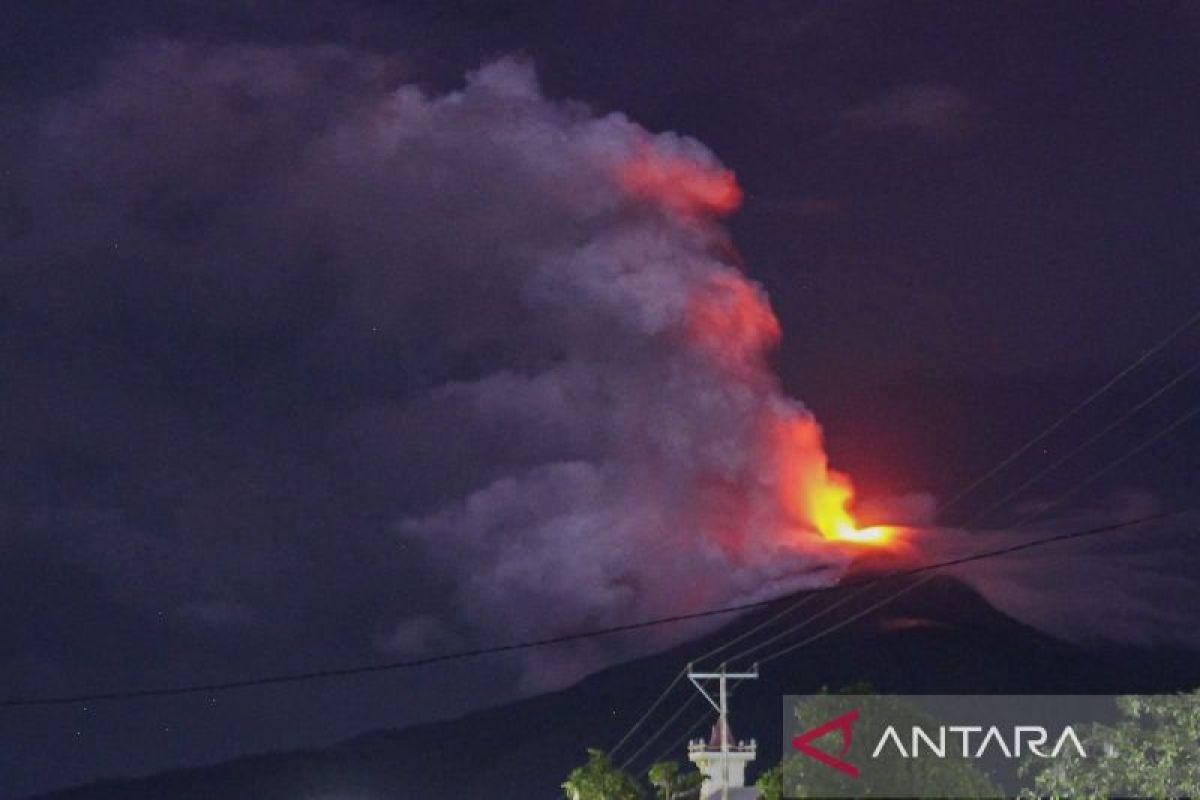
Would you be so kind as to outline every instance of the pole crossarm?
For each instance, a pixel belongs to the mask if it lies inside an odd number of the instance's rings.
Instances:
[[[758,679],[757,664],[753,666],[753,672],[731,673],[725,671],[722,665],[722,672],[693,672],[693,664],[688,664],[688,677],[700,693],[713,707],[716,712],[723,717],[725,713],[720,702],[710,694],[701,682],[707,680],[737,679],[743,680]]]

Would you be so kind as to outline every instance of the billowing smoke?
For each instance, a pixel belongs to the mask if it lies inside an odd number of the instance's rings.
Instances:
[[[478,69],[460,90],[435,95],[406,80],[401,64],[332,48],[207,47],[157,41],[124,51],[93,84],[40,109],[10,171],[24,180],[23,205],[11,216],[5,292],[19,310],[15,329],[53,358],[23,365],[30,394],[19,401],[26,435],[55,437],[96,455],[118,488],[87,508],[116,522],[71,546],[110,562],[122,595],[146,593],[194,621],[225,625],[260,620],[285,597],[320,586],[324,596],[424,586],[373,626],[375,641],[394,652],[422,651],[469,637],[544,635],[725,603],[831,579],[846,560],[816,532],[841,514],[849,485],[828,472],[819,428],[804,407],[783,395],[765,359],[781,332],[763,293],[743,272],[720,220],[741,201],[735,178],[700,142],[543,96],[530,65],[506,58]],[[380,498],[391,519],[338,519],[335,498],[367,493]],[[369,523],[387,531],[387,549],[354,528]],[[84,397],[65,425],[46,418]],[[150,514],[127,511],[131,498],[158,510]],[[69,386],[49,363],[74,371]]]
[[[113,51],[88,75],[70,72],[8,96],[0,124],[0,556],[0,682],[8,696],[72,695],[362,664],[576,630],[769,596],[839,578],[855,551],[823,539],[846,534],[849,483],[828,471],[819,428],[800,404],[782,394],[766,359],[781,333],[762,290],[745,275],[722,224],[741,199],[734,176],[699,142],[544,96],[528,64],[506,59],[482,67],[454,91],[424,86],[406,61],[332,47],[225,46],[151,40]],[[45,785],[176,764],[312,742],[466,711],[698,632],[676,624],[556,647],[527,656],[458,662],[407,676],[307,684],[168,704],[112,704],[93,716],[73,707],[10,717],[12,761],[42,771]],[[1194,635],[1195,582],[1175,578],[1196,560],[1180,550],[1168,581],[1146,538],[1123,535],[980,565],[966,576],[1005,607],[1061,633],[1101,620],[1101,633]],[[1024,534],[931,530],[932,501],[910,498],[863,517],[927,527],[904,535],[923,558],[962,555]],[[1058,531],[1092,523],[1065,518]]]
[[[477,313],[506,308],[505,316],[483,331],[496,353],[469,377],[433,385],[410,409],[433,408],[445,423],[493,442],[485,455],[489,474],[430,512],[406,517],[399,528],[456,577],[458,601],[474,624],[519,635],[542,635],[715,605],[804,583],[842,559],[820,544],[812,502],[831,491],[819,430],[803,407],[783,396],[764,358],[780,332],[762,291],[741,272],[719,221],[740,199],[734,179],[700,143],[673,135],[652,135],[620,116],[599,117],[543,99],[527,66],[500,61],[469,77],[465,91],[436,99],[408,93],[381,102],[385,136],[338,146],[337,153],[371,165],[403,163],[425,149],[438,150],[450,170],[483,157],[491,173],[471,178],[513,214],[512,227],[465,261],[450,290],[451,325],[474,324]],[[480,220],[466,219],[445,248],[469,246]],[[433,197],[437,186],[406,190]],[[486,297],[470,299],[482,284]]]
[[[849,482],[827,469],[820,429],[801,404],[783,395],[766,359],[781,332],[762,290],[744,274],[721,222],[741,200],[735,178],[700,142],[544,96],[529,65],[509,58],[486,65],[448,94],[423,90],[392,60],[329,48],[212,47],[155,41],[119,53],[93,82],[47,104],[15,110],[5,128],[3,236],[0,246],[0,364],[14,380],[0,431],[6,443],[0,513],[34,567],[10,566],[10,583],[54,562],[139,631],[150,614],[204,643],[240,630],[265,654],[271,642],[319,641],[362,658],[435,651],[463,643],[543,636],[760,597],[837,579],[848,553],[825,539],[848,530]],[[543,686],[647,646],[644,635],[558,649],[526,672]],[[995,594],[1020,598],[1009,575],[980,577]],[[11,682],[40,680],[48,669],[12,662]],[[694,632],[678,625],[648,633],[658,643]],[[196,644],[195,660],[220,658],[220,651]],[[922,542],[957,542],[928,532]]]

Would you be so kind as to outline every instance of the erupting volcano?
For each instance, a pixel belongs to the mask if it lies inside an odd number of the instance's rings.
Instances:
[[[753,387],[773,401],[762,405],[764,446],[780,479],[781,503],[793,523],[816,532],[826,541],[880,547],[895,543],[900,527],[881,525],[860,527],[851,512],[855,490],[849,476],[829,469],[820,427],[808,411],[781,396],[776,377],[766,364],[765,353],[778,344],[782,329],[763,291],[734,265],[708,278],[700,289],[692,292],[685,324],[688,342],[724,373],[724,380]],[[631,163],[618,172],[623,183],[632,196],[652,199],[674,215],[679,225],[703,224],[705,212],[715,218],[735,211],[742,193],[731,170],[666,155],[663,165],[655,166],[650,148],[640,147]],[[710,197],[721,197],[721,202],[702,202]]]
[[[437,385],[409,425],[440,432],[437,448],[456,442],[463,459],[481,466],[435,506],[400,521],[399,532],[454,577],[461,616],[482,631],[499,627],[532,636],[596,623],[685,613],[750,597],[826,584],[846,570],[861,550],[895,547],[897,529],[857,524],[850,478],[830,469],[820,427],[810,410],[786,391],[769,358],[783,332],[764,288],[749,277],[723,222],[744,195],[733,173],[699,142],[677,134],[648,132],[620,114],[595,117],[545,101],[527,64],[503,60],[472,74],[462,92],[443,98],[407,94],[386,100],[379,118],[398,129],[389,139],[367,133],[350,148],[338,138],[337,174],[358,173],[340,163],[350,157],[366,175],[424,138],[432,140],[414,153],[446,151],[446,169],[493,160],[508,168],[487,173],[505,214],[476,219],[475,191],[446,200],[468,218],[435,242],[436,274],[454,308],[500,309],[473,320],[469,339],[456,327],[445,330],[454,363],[478,364],[485,372]],[[595,651],[529,655],[539,685],[569,680],[597,663]],[[405,196],[437,194],[420,171]],[[447,263],[459,270],[453,281],[445,277]],[[464,181],[472,186],[481,179],[475,170]],[[623,655],[609,644],[604,659]],[[432,247],[422,232],[419,250]],[[480,234],[469,248],[461,238]]]

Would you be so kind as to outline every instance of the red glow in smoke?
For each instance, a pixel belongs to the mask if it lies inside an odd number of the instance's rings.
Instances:
[[[815,530],[826,542],[881,547],[893,544],[900,529],[888,526],[859,527],[851,511],[855,491],[848,477],[829,469],[820,427],[810,415],[792,406],[769,413],[772,418],[764,421],[771,464],[763,467],[778,476],[778,503],[795,529]],[[762,357],[781,337],[780,325],[762,291],[738,271],[711,274],[690,299],[684,327],[686,338],[702,353],[746,381],[773,381]],[[731,171],[690,158],[645,147],[618,166],[621,184],[631,195],[654,202],[686,216],[725,215],[738,208],[743,195]],[[737,550],[743,538],[742,526],[751,511],[729,518],[741,499],[727,487],[709,487],[723,521],[717,535],[724,550]]]
[[[705,166],[690,158],[643,149],[619,166],[619,174],[622,185],[633,195],[655,201],[684,214],[703,214],[724,215],[732,212],[741,204],[742,192],[733,173],[725,168]]]
[[[715,274],[693,296],[689,307],[686,325],[687,337],[698,347],[728,365],[750,362],[757,365],[762,352],[776,344],[781,336],[780,326],[766,299],[756,286],[737,273]]]

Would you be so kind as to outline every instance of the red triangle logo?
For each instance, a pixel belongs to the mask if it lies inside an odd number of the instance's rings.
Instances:
[[[794,749],[828,766],[854,778],[860,777],[858,768],[843,759],[849,751],[853,740],[853,725],[859,717],[859,710],[853,710],[793,738],[792,745]],[[811,745],[813,741],[835,731],[840,731],[842,742],[840,757],[836,757]]]

